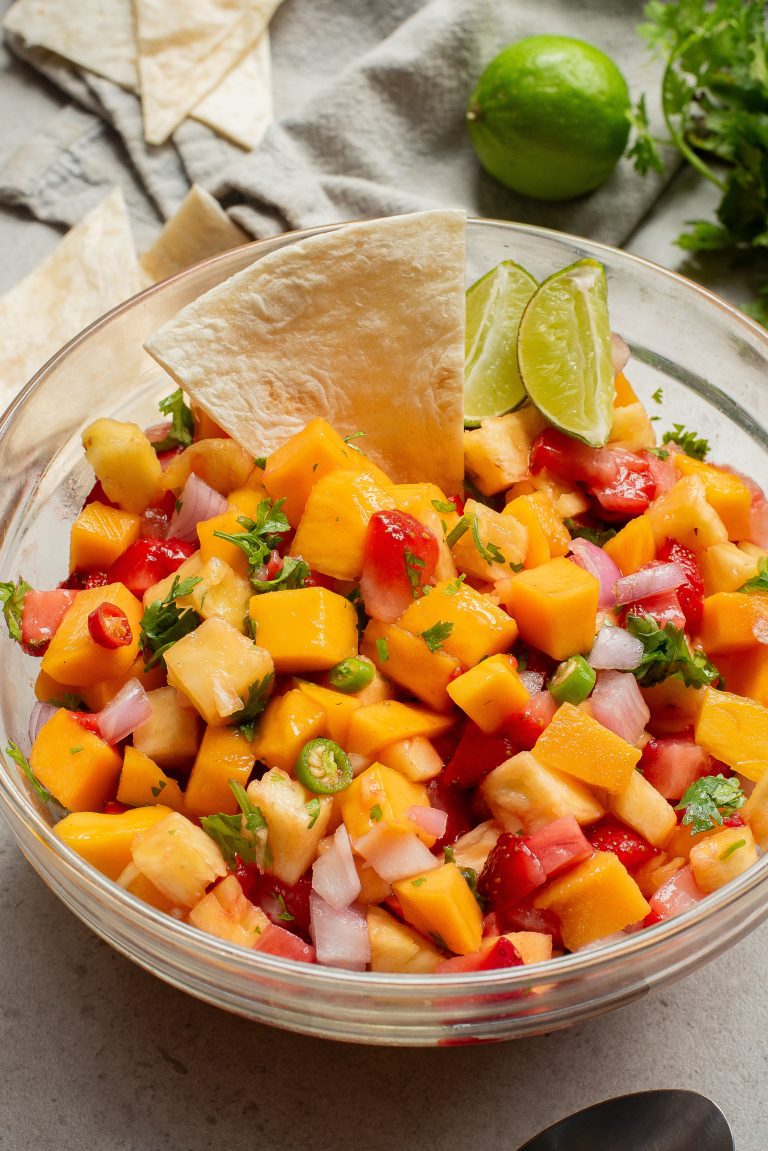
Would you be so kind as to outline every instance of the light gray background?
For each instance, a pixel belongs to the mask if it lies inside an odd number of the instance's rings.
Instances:
[[[501,1045],[439,1050],[367,1049],[312,1040],[261,1027],[203,1005],[142,972],[98,940],[57,901],[22,858],[5,825],[0,820],[0,1147],[9,1151],[140,1151],[259,1148],[265,1151],[438,1151],[465,1147],[477,1151],[510,1150],[559,1117],[611,1095],[647,1088],[684,1087],[707,1093],[719,1103],[735,1130],[737,1151],[766,1151],[768,1144],[768,924],[705,969],[617,1013],[551,1036]],[[55,111],[59,98],[36,74],[9,60],[0,48],[0,162]],[[680,269],[683,256],[670,244],[684,220],[709,213],[715,197],[694,178],[682,176],[632,240],[630,250]],[[52,249],[58,233],[20,213],[0,209],[0,292],[5,291]],[[731,267],[694,269],[710,285],[739,301],[745,292]]]

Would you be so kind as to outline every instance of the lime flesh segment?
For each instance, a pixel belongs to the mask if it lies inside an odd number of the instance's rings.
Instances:
[[[553,275],[543,282],[527,306],[520,323],[518,338],[518,359],[521,377],[528,395],[545,418],[562,431],[596,447],[603,446],[608,440],[613,420],[614,381],[611,357],[611,342],[605,270],[596,260],[584,259]]]
[[[510,260],[499,264],[467,290],[467,319],[465,353],[464,421],[466,426],[477,426],[482,419],[502,414],[520,405],[527,398],[518,367],[516,346],[520,319],[527,304],[537,287],[536,281],[521,267]]]

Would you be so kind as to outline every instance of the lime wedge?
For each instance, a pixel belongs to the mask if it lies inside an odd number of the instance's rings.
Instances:
[[[483,418],[502,414],[520,405],[526,398],[517,363],[516,345],[519,323],[526,305],[537,288],[536,281],[521,267],[512,261],[504,261],[471,286],[467,292],[467,319],[465,356],[464,422],[467,427],[477,426]]]
[[[520,322],[518,338],[518,360],[521,377],[528,395],[546,419],[563,431],[595,447],[603,446],[609,437],[613,416],[614,389],[605,269],[593,259],[583,259],[546,279],[531,299]]]

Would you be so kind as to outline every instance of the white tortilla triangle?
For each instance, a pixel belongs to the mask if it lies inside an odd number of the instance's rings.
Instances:
[[[263,32],[255,46],[224,78],[219,85],[194,108],[191,116],[246,150],[252,150],[260,143],[273,117],[270,44],[268,32]]]
[[[118,188],[68,232],[49,256],[0,300],[0,409],[4,408],[27,381],[58,349],[101,315],[141,289],[140,278],[128,216],[122,193]]]
[[[365,431],[364,451],[398,482],[432,481],[449,493],[460,491],[463,474],[463,375],[465,307],[465,215],[461,211],[437,210],[350,225],[300,241],[267,255],[188,306],[146,342],[146,349],[214,420],[256,456],[267,455],[315,416],[323,416],[344,435]]]
[[[137,77],[133,19],[130,0],[18,0],[5,15],[3,26],[20,37],[28,46],[44,48],[123,87],[133,89],[137,87]]]
[[[150,248],[141,256],[140,263],[150,282],[159,281],[222,251],[247,243],[249,238],[229,217],[216,200],[199,185],[194,184],[171,219],[167,222]]]

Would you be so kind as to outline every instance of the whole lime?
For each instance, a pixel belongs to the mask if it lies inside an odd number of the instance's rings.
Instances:
[[[625,148],[629,132],[629,93],[624,76],[604,52],[578,39],[553,35],[536,35],[507,46],[485,68],[472,95],[467,112],[467,124],[474,149],[483,167],[505,186],[520,194],[547,201],[565,200],[593,190],[607,179]]]

